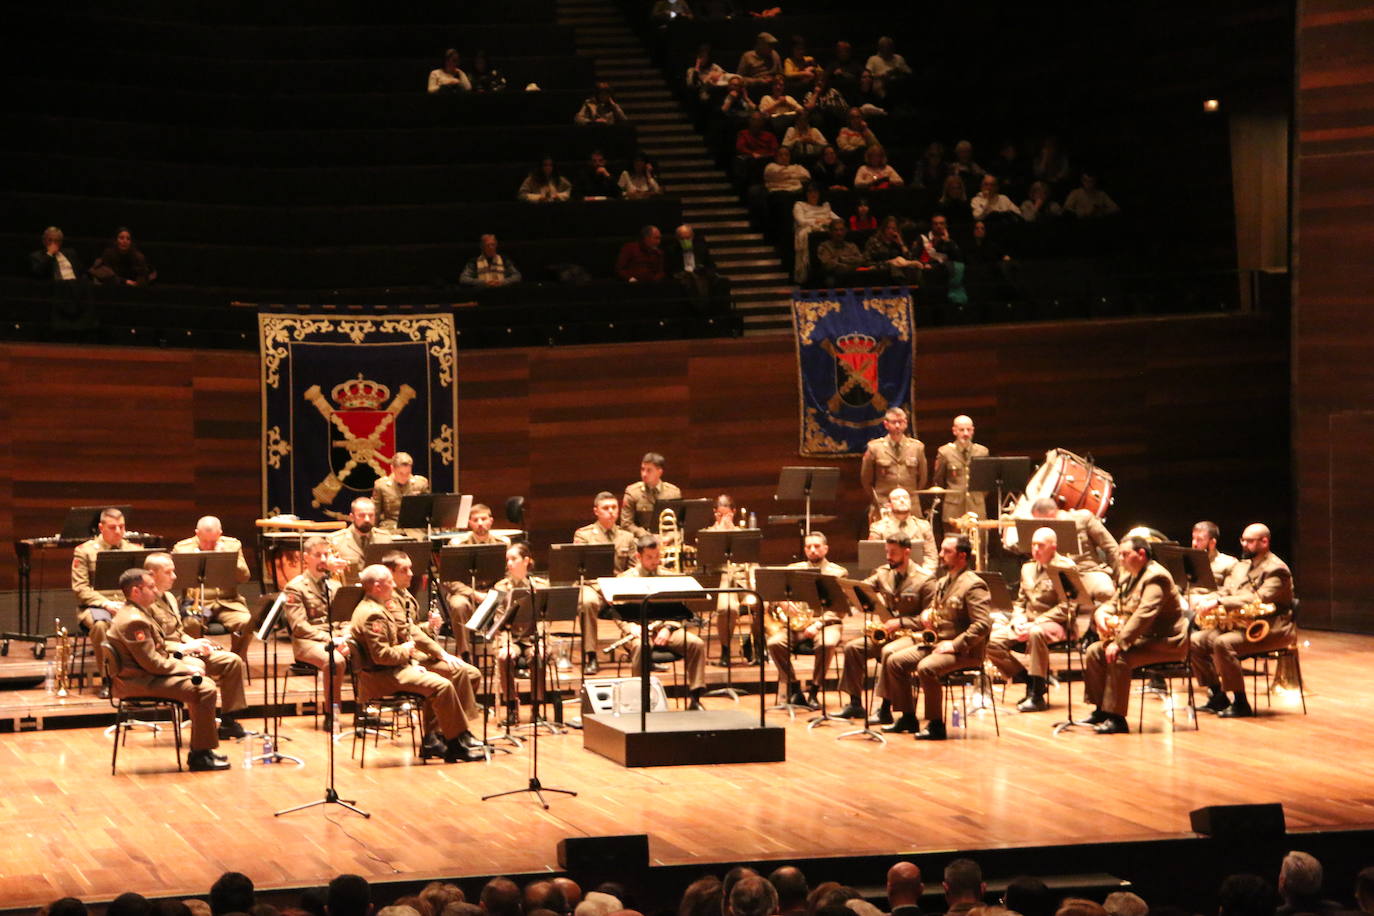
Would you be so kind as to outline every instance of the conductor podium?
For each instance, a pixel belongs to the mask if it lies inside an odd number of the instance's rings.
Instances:
[[[650,711],[648,703],[642,701],[636,714],[593,713],[582,716],[584,747],[628,767],[635,767],[785,761],[785,729],[764,723],[765,696],[761,688],[758,714],[738,710]],[[746,593],[744,589],[704,589],[690,577],[662,576],[645,578],[609,577],[598,580],[609,603],[618,604],[627,619],[639,619],[642,625],[650,619],[649,608],[655,604],[678,604],[723,593]],[[640,652],[646,668],[652,653]]]

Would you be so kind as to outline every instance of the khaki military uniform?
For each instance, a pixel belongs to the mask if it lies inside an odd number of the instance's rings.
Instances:
[[[409,628],[409,638],[414,640],[418,651],[423,653],[420,663],[424,668],[452,681],[465,717],[469,723],[477,722],[482,713],[476,698],[482,675],[478,668],[460,660],[455,664],[446,657],[447,653],[427,627],[428,615],[422,614],[419,602],[409,590],[397,587],[392,601],[400,610]]]
[[[840,651],[842,640],[843,618],[832,611],[826,610],[820,616],[821,626],[820,631],[814,638],[814,659],[812,683],[817,685],[823,680],[835,653]],[[779,674],[779,680],[791,683],[797,683],[792,657],[795,646],[795,635],[788,626],[784,625],[767,637],[766,648]],[[824,575],[843,577],[849,575],[846,568],[827,560],[818,565],[805,560],[789,564],[788,568],[799,569],[815,569]],[[769,615],[785,612],[785,606],[775,603]],[[797,608],[807,608],[808,604],[796,601]]]
[[[391,475],[382,476],[375,482],[371,497],[376,507],[376,527],[390,530],[399,534],[398,523],[401,501],[404,496],[420,495],[430,493],[430,482],[423,475],[413,474],[405,485],[397,483]],[[422,539],[426,532],[422,529],[406,529],[403,536]]]
[[[684,659],[685,677],[689,690],[704,689],[706,683],[705,678],[706,656],[704,641],[697,635],[688,631],[686,627],[675,621],[667,621],[666,625],[670,631],[670,636],[665,648],[675,651]],[[636,636],[628,645],[632,655],[631,670],[637,675],[641,670],[641,655],[643,640]],[[636,566],[619,575],[626,577],[651,577],[658,574],[646,572],[641,566]],[[650,608],[651,614],[654,607],[651,603]]]
[[[914,712],[911,683],[913,671],[918,679],[923,696],[923,714],[927,720],[943,721],[943,697],[940,679],[950,672],[982,664],[990,628],[990,594],[984,581],[969,567],[956,574],[946,574],[935,581],[931,608],[932,626],[939,641],[951,641],[954,650],[952,654],[934,652],[930,646],[917,645],[889,654],[883,665],[884,697],[889,700],[896,711],[909,714]]]
[[[970,463],[973,458],[987,457],[990,453],[986,446],[974,443],[965,446],[954,441],[940,446],[937,452],[931,484],[947,490],[942,496],[940,513],[946,533],[959,534],[954,520],[972,511],[980,517],[986,517],[986,493],[968,490]]]
[[[890,492],[899,487],[912,491],[925,488],[928,476],[924,447],[920,440],[908,435],[896,442],[886,435],[868,442],[861,462],[861,484],[873,494],[868,519],[873,522],[880,518],[882,507],[887,505]],[[918,499],[913,491],[913,503]]]
[[[283,590],[286,597],[282,609],[282,616],[290,633],[294,658],[324,672],[328,668],[330,653],[328,647],[333,637],[348,635],[348,622],[335,621],[331,624],[329,618],[329,607],[332,596],[330,581],[327,577],[316,580],[303,572],[287,583]],[[342,647],[336,647],[332,653],[334,665],[332,703],[340,703],[343,683],[347,678],[347,659]]]
[[[239,655],[214,648],[205,658],[184,655],[181,659],[193,667],[197,666],[215,682],[219,689],[221,707],[230,713],[246,707],[245,683],[246,664]],[[185,644],[194,639],[185,632],[177,601],[174,595],[168,593],[160,596],[145,613],[157,626],[164,640],[165,650],[174,655],[183,652]]]
[[[1074,521],[1077,535],[1077,542],[1071,554],[1065,545],[1060,545],[1063,555],[1067,555],[1073,562],[1085,587],[1096,605],[1112,600],[1116,593],[1115,581],[1118,575],[1118,543],[1105,526],[1092,512],[1083,509],[1068,510],[1064,516]]]
[[[134,604],[127,604],[118,611],[109,625],[105,640],[116,652],[115,670],[110,673],[114,681],[114,696],[154,696],[178,700],[185,704],[191,723],[190,749],[194,752],[216,748],[219,742],[215,717],[216,687],[211,678],[202,678],[200,684],[193,684],[192,677],[202,674],[202,668],[186,659],[174,659],[167,650],[162,631],[148,614]]]
[[[894,569],[888,565],[881,566],[864,580],[878,590],[889,615],[897,615],[899,603],[915,606],[900,616],[901,626],[915,633],[920,630],[917,614],[932,602],[934,591],[934,578],[922,567],[909,560],[904,568]],[[861,694],[866,676],[868,659],[880,659],[880,668],[892,654],[915,646],[919,640],[908,635],[878,643],[861,637],[850,640],[844,647],[844,661],[840,688],[843,693],[856,696]],[[875,693],[880,698],[887,697],[883,680],[878,678]]]
[[[102,668],[103,664],[100,660],[99,648],[105,640],[108,629],[115,613],[124,603],[124,595],[117,589],[97,591],[91,585],[97,562],[96,555],[103,550],[138,550],[139,546],[125,539],[111,547],[98,535],[75,548],[71,574],[71,588],[76,598],[78,610],[78,622],[89,632],[89,643],[96,649],[97,669]]]
[[[497,638],[496,662],[497,692],[501,703],[517,703],[519,694],[515,682],[515,670],[521,657],[528,659],[532,653],[535,638],[533,633],[514,635],[507,628]],[[536,590],[550,587],[549,581],[541,577],[532,576],[527,580],[518,583],[508,577],[502,579],[493,586],[493,590],[508,596],[516,589],[532,587]],[[537,672],[531,678],[531,695],[535,697],[542,696],[544,672]]]
[[[351,623],[352,638],[358,655],[353,661],[360,702],[401,691],[416,693],[426,698],[423,709],[424,726],[427,734],[438,732],[450,741],[469,731],[472,723],[478,721],[475,698],[464,704],[455,682],[471,685],[466,675],[452,679],[423,667],[417,661],[431,655],[416,637],[425,635],[406,620],[406,612],[394,597],[386,606],[367,596],[356,606]],[[405,648],[403,644],[412,640],[416,641],[413,648]],[[464,712],[464,705],[469,707],[472,718]]]
[[[636,536],[626,529],[618,527],[610,529],[603,528],[597,521],[576,530],[573,536],[573,544],[613,544],[615,549],[614,573],[619,576],[635,564],[636,551],[635,546]],[[601,613],[607,606],[597,584],[590,584],[582,586],[579,598],[579,618],[582,631],[585,635],[587,651],[594,652],[597,648],[597,622]]]
[[[620,518],[618,524],[621,529],[629,531],[637,538],[652,532],[638,525],[636,521],[638,512],[646,512],[655,513],[658,501],[682,499],[681,491],[676,485],[662,481],[651,491],[641,480],[627,486],[622,497]]]
[[[931,524],[916,514],[910,512],[905,519],[900,520],[895,516],[887,514],[871,525],[868,535],[868,540],[885,541],[887,537],[894,535],[906,535],[913,547],[920,546],[921,558],[919,565],[928,575],[934,575],[937,570],[939,561],[937,544]]]
[[[474,610],[483,600],[484,594],[473,588],[469,581],[455,580],[442,583],[445,599],[449,609],[456,653],[468,652],[471,648],[470,635],[465,625]],[[452,537],[448,546],[458,546],[478,544],[496,544],[509,545],[511,541],[507,537],[490,533],[479,539],[470,530]]]
[[[1260,618],[1269,623],[1269,632],[1263,640],[1248,642],[1242,628],[1225,632],[1215,629],[1198,630],[1191,635],[1190,660],[1196,678],[1203,686],[1235,692],[1244,690],[1244,677],[1240,658],[1286,647],[1296,643],[1297,633],[1292,617],[1294,594],[1291,571],[1281,559],[1269,552],[1262,560],[1241,560],[1235,563],[1217,591],[1222,606],[1235,609],[1255,601],[1273,604],[1275,611]]]
[[[735,635],[741,613],[741,594],[727,594],[717,596],[715,620],[716,632],[722,648],[730,645]],[[758,565],[753,563],[735,563],[732,570],[722,570],[719,588],[749,588],[753,586],[752,571]],[[700,530],[707,531],[734,530],[745,530],[733,525],[725,526],[714,524]]]
[[[1102,711],[1124,717],[1128,707],[1131,671],[1138,666],[1183,660],[1187,654],[1187,622],[1182,613],[1179,592],[1167,570],[1157,562],[1151,561],[1137,576],[1124,577],[1110,605],[1111,611],[1125,619],[1111,639],[1095,643],[1088,649],[1085,659],[1085,700]],[[1113,643],[1121,650],[1114,663],[1108,665],[1105,655],[1106,646]]]
[[[366,548],[371,545],[388,543],[396,538],[395,534],[379,528],[375,528],[366,534],[361,534],[353,525],[329,534],[327,539],[335,553],[350,564],[343,572],[344,585],[357,585],[360,573],[366,564],[365,556]]]
[[[252,637],[251,614],[247,605],[236,589],[223,589],[207,588],[200,600],[201,616],[188,618],[185,622],[187,633],[194,639],[204,635],[205,620],[216,618],[232,635],[231,650],[244,660]],[[237,582],[246,582],[252,576],[243,554],[241,541],[228,536],[221,536],[214,550],[236,553]],[[179,541],[172,548],[173,553],[200,553],[199,539],[193,536]],[[184,594],[189,598],[194,598],[197,588],[189,585]]]
[[[1014,603],[1012,620],[994,624],[987,648],[987,657],[1009,680],[1027,669],[1033,677],[1047,678],[1049,674],[1049,645],[1068,639],[1073,609],[1061,604],[1047,568],[1032,560],[1024,563],[1021,569],[1018,595]],[[1059,568],[1073,568],[1073,563],[1057,553],[1049,565]],[[1013,624],[1018,618],[1026,622],[1030,627],[1024,634],[1018,635]],[[1015,656],[1023,653],[1029,656],[1028,663],[1024,663]]]

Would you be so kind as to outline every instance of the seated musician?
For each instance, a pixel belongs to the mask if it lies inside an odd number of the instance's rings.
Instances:
[[[378,478],[374,484],[371,496],[376,508],[376,527],[393,531],[397,531],[402,497],[430,493],[430,482],[426,477],[413,473],[414,459],[408,452],[396,452],[391,460],[392,473]],[[405,530],[404,537],[423,538],[425,531],[417,529]]]
[[[929,576],[937,572],[938,549],[931,524],[919,515],[912,512],[912,497],[905,487],[896,487],[888,493],[887,512],[877,521],[871,525],[868,535],[869,540],[886,541],[890,535],[904,535],[913,546],[918,544],[922,546],[920,566]]]
[[[777,670],[780,686],[785,684],[784,693],[789,704],[819,709],[817,698],[820,680],[828,669],[833,653],[839,651],[842,639],[843,619],[829,609],[818,617],[806,602],[780,602],[773,606],[765,618],[767,637],[766,648]],[[823,532],[813,531],[804,538],[805,559],[791,564],[787,568],[814,569],[826,575],[848,576],[847,568],[828,561],[828,539]],[[792,656],[799,649],[811,648],[814,653],[813,673],[805,694],[795,673]]]
[[[1085,700],[1096,708],[1087,721],[1100,734],[1127,733],[1129,729],[1125,716],[1128,706],[1131,670],[1140,666],[1182,660],[1187,652],[1187,620],[1182,616],[1180,594],[1169,572],[1154,559],[1151,545],[1144,537],[1134,535],[1125,537],[1117,549],[1122,576],[1115,595],[1103,608],[1101,640],[1091,645],[1085,655]]]
[[[987,648],[987,657],[1012,683],[1025,682],[1027,692],[1016,708],[1021,712],[1042,711],[1048,708],[1049,646],[1067,638],[1074,608],[1061,603],[1050,575],[1052,568],[1073,568],[1074,564],[1057,552],[1057,536],[1052,528],[1040,528],[1034,532],[1031,548],[1032,559],[1022,565],[1019,589],[1010,618],[994,612],[994,624]],[[1019,655],[1028,655],[1027,663],[1020,660]]]
[[[721,648],[720,666],[729,667],[731,663],[731,646],[741,615],[750,613],[752,597],[732,594],[718,596],[715,624]],[[727,494],[722,494],[717,497],[714,507],[714,523],[700,530],[711,531],[743,530],[735,522],[736,508],[732,497]],[[720,587],[745,588],[752,586],[751,573],[756,564],[733,563],[730,568],[721,572]],[[741,600],[744,596],[744,608],[741,612]],[[746,657],[752,656],[752,651],[746,651]]]
[[[357,584],[359,575],[365,563],[366,548],[374,543],[389,543],[395,536],[390,532],[376,528],[376,505],[369,497],[359,497],[350,504],[349,526],[328,535],[328,540],[335,555],[346,563],[342,571],[344,585]]]
[[[613,544],[615,553],[614,572],[619,576],[633,564],[636,536],[617,524],[622,514],[620,501],[610,491],[600,491],[594,499],[595,521],[576,530],[573,535],[573,544]],[[598,619],[607,607],[598,586],[593,583],[582,587],[579,602],[579,621],[585,637],[586,654],[584,660],[584,674],[593,675],[600,671],[596,653]]]
[[[246,737],[245,729],[236,719],[237,714],[246,707],[245,684],[246,662],[238,654],[222,650],[211,640],[191,636],[184,629],[179,603],[173,589],[177,579],[174,563],[169,553],[159,552],[147,555],[143,567],[152,577],[157,596],[153,602],[142,609],[157,628],[168,653],[209,676],[219,688],[222,709],[218,734],[220,739],[234,739]]]
[[[642,457],[639,481],[627,485],[622,498],[618,523],[619,527],[629,532],[637,539],[651,532],[637,524],[637,517],[642,513],[655,518],[658,512],[657,505],[659,501],[682,499],[680,487],[662,480],[666,460],[662,454],[649,452]]]
[[[225,629],[231,633],[231,650],[246,662],[248,646],[252,639],[251,615],[246,603],[236,588],[207,588],[203,591],[188,584],[182,600],[200,612],[185,618],[186,632],[195,638],[203,635],[206,622],[217,619]],[[220,520],[213,516],[204,516],[197,523],[194,536],[180,540],[172,548],[173,553],[217,552],[235,552],[237,582],[246,582],[252,574],[244,558],[241,541],[223,534]]]
[[[121,510],[107,507],[101,512],[98,527],[98,534],[75,548],[71,574],[71,588],[76,598],[79,615],[78,620],[80,627],[89,634],[89,643],[96,649],[97,669],[102,667],[99,651],[114,615],[124,603],[122,594],[117,590],[96,591],[91,584],[97,564],[97,553],[108,550],[139,550],[137,545],[125,539],[125,518]],[[107,674],[103,669],[99,697],[106,700],[110,694]]]
[[[450,613],[451,625],[457,653],[460,657],[467,657],[471,650],[470,636],[466,624],[475,608],[486,598],[486,592],[474,589],[468,581],[456,580],[443,583],[443,590]],[[486,504],[477,503],[472,506],[469,513],[468,531],[459,533],[449,541],[449,546],[496,544],[509,545],[509,538],[492,533],[494,518],[491,509]]]
[[[649,621],[649,642],[653,648],[669,648],[684,658],[685,676],[690,692],[689,710],[703,710],[701,699],[706,689],[705,672],[705,643],[699,636],[688,631],[683,623],[673,620],[654,619]],[[661,547],[658,536],[650,534],[640,538],[636,541],[637,564],[619,575],[626,577],[654,577],[660,575]],[[641,655],[644,640],[638,630],[638,624],[620,620],[622,631],[631,637],[629,644],[632,657],[631,668],[637,674],[641,669]],[[649,604],[650,614],[663,606]]]
[[[1104,525],[1091,511],[1085,509],[1061,510],[1051,496],[1034,500],[1031,509],[1031,517],[1042,519],[1069,519],[1075,523],[1078,542],[1074,545],[1063,545],[1065,556],[1075,564],[1081,580],[1096,605],[1108,601],[1115,595],[1115,580],[1119,576],[1117,542]]]
[[[889,654],[883,665],[884,694],[900,714],[894,723],[883,728],[883,732],[914,733],[917,740],[944,740],[947,736],[943,715],[943,697],[941,677],[953,671],[982,664],[990,628],[990,595],[986,584],[972,568],[972,546],[967,538],[950,536],[942,541],[940,557],[946,572],[934,582],[930,606],[919,616],[922,627],[934,630],[938,641],[933,645],[920,644]],[[922,730],[915,715],[912,686],[913,673],[919,680],[927,726]]]
[[[423,711],[425,737],[421,750],[421,758],[442,757],[445,762],[484,760],[483,744],[471,731],[478,710],[474,699],[469,698],[467,712],[455,682],[467,683],[465,678],[452,679],[421,667],[417,660],[429,654],[416,640],[421,635],[406,619],[404,611],[395,599],[396,582],[387,566],[375,564],[364,568],[358,577],[365,596],[353,612],[350,632],[358,654],[355,663],[360,704],[371,698],[406,691],[424,695]]]
[[[333,677],[325,680],[332,683],[333,692],[330,701],[330,711],[326,713],[324,727],[328,731],[333,728],[332,709],[341,702],[342,687],[347,678],[347,622],[330,620],[330,603],[333,596],[330,577],[331,563],[343,565],[332,557],[329,540],[320,536],[311,536],[304,541],[302,552],[302,572],[285,585],[282,615],[291,638],[293,655],[296,661],[308,664],[324,673],[329,665],[332,643]]]
[[[1265,525],[1256,523],[1245,527],[1241,539],[1242,557],[1230,570],[1214,595],[1201,596],[1193,600],[1193,608],[1200,627],[1190,638],[1190,662],[1198,682],[1209,689],[1209,699],[1203,708],[1215,712],[1221,717],[1247,717],[1255,714],[1246,696],[1241,657],[1286,647],[1296,642],[1297,632],[1292,616],[1294,593],[1291,572],[1287,564],[1270,551],[1270,531]],[[1243,608],[1256,613],[1243,617],[1233,627],[1207,625],[1210,616]],[[1258,627],[1247,635],[1247,629],[1262,620],[1268,628]],[[1263,632],[1259,639],[1249,638]],[[1228,702],[1226,691],[1233,695]]]
[[[513,632],[508,626],[497,638],[496,666],[498,702],[504,702],[507,711],[503,724],[518,725],[519,696],[515,681],[517,667],[528,667],[533,651],[535,635],[533,631]],[[493,590],[504,596],[507,603],[514,600],[511,594],[519,589],[537,589],[550,587],[548,580],[530,575],[534,561],[527,543],[517,542],[506,550],[506,576],[493,586]],[[540,695],[539,687],[546,672],[535,672],[531,690],[532,698]]]
[[[186,761],[190,771],[212,771],[229,769],[227,758],[214,752],[219,742],[215,721],[216,687],[212,680],[204,676],[202,667],[185,658],[176,659],[168,652],[162,632],[146,610],[159,596],[153,577],[146,569],[136,568],[124,571],[118,583],[126,599],[107,628],[105,642],[116,654],[115,668],[110,673],[118,695],[150,695],[177,700],[185,704],[191,723],[190,749]]]
[[[842,718],[859,718],[868,716],[862,701],[863,683],[867,674],[867,659],[878,658],[882,664],[893,653],[907,649],[917,644],[920,629],[916,615],[929,605],[934,581],[932,576],[911,558],[912,544],[906,534],[894,532],[885,537],[886,564],[880,566],[863,581],[875,587],[890,617],[882,622],[885,639],[879,643],[870,636],[852,639],[845,644],[841,691],[848,694],[850,703],[838,714]],[[872,724],[888,724],[892,723],[891,704],[880,677],[874,693],[882,702]],[[937,557],[932,547],[931,559]]]
[[[1206,550],[1214,581],[1219,588],[1227,576],[1239,561],[1238,558],[1220,551],[1217,546],[1220,534],[1219,527],[1211,521],[1204,520],[1196,523],[1191,530],[1191,545],[1193,549]],[[1195,587],[1189,590],[1190,605],[1194,597],[1209,593],[1200,587]],[[1195,612],[1191,607],[1185,607],[1185,613],[1191,618]]]

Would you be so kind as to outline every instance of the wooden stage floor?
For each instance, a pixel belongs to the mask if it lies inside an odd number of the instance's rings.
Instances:
[[[536,871],[556,867],[555,844],[563,837],[647,832],[653,862],[667,864],[911,852],[1187,836],[1189,810],[1206,804],[1282,801],[1292,830],[1374,826],[1373,737],[1366,708],[1374,691],[1374,637],[1309,632],[1303,655],[1310,715],[1303,717],[1296,696],[1279,696],[1256,720],[1226,721],[1204,716],[1199,730],[1170,731],[1159,697],[1146,697],[1145,733],[1105,737],[1078,730],[1054,738],[1049,725],[1063,713],[1061,687],[1050,712],[1017,716],[1012,709],[1020,688],[1009,689],[997,739],[989,715],[977,715],[967,733],[939,745],[894,735],[887,747],[860,740],[837,741],[838,724],[813,730],[776,712],[769,719],[787,725],[788,759],[782,763],[627,770],[584,749],[579,732],[540,741],[540,776],[545,784],[577,790],[577,798],[554,796],[546,812],[527,793],[483,803],[479,796],[527,784],[529,749],[482,764],[420,765],[401,744],[369,751],[366,771],[348,759],[349,740],[339,743],[338,791],[373,813],[368,821],[333,805],[274,819],[274,810],[323,797],[328,743],[305,716],[285,719],[286,748],[306,763],[241,769],[241,749],[225,747],[236,769],[216,774],[176,773],[169,739],[136,732],[121,752],[119,775],[109,774],[110,739],[97,727],[0,735],[0,821],[7,829],[0,850],[0,906],[36,905],[66,894],[105,900],[127,890],[159,894],[203,893],[225,869],[246,872],[259,887],[300,886],[350,871],[378,880]],[[757,698],[745,697],[740,708],[757,710]]]

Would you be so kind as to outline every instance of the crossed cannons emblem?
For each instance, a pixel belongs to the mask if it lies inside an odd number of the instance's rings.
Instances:
[[[418,393],[410,386],[404,383],[396,396],[385,409],[384,414],[367,437],[357,436],[325,397],[317,384],[312,386],[302,394],[339,432],[343,438],[332,441],[331,445],[344,447],[349,452],[349,460],[338,473],[331,469],[324,479],[312,489],[313,505],[319,507],[332,504],[344,486],[343,479],[359,464],[367,464],[381,477],[390,472],[385,465],[385,456],[380,454],[382,434],[394,423],[396,417]]]

